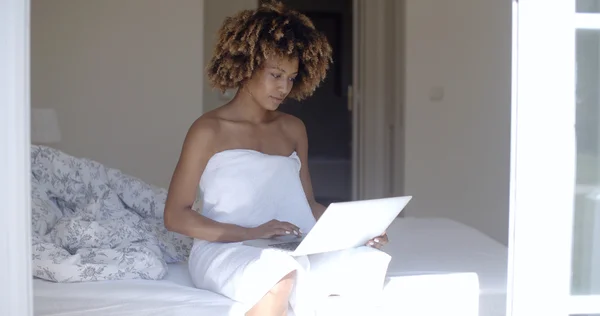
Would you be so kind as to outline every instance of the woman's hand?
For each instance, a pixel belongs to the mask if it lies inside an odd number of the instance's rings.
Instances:
[[[377,249],[381,249],[384,246],[389,242],[388,238],[387,233],[384,232],[381,236],[376,237],[367,242],[366,246],[369,246]]]
[[[272,220],[268,222],[257,227],[249,229],[249,235],[250,239],[267,239],[272,238],[277,236],[292,235],[301,236],[300,229],[296,226],[288,222],[283,222],[276,220]]]

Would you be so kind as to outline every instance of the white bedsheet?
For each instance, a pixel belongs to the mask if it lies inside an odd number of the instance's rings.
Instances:
[[[170,315],[174,316],[195,315],[240,315],[237,309],[241,307],[226,297],[207,291],[194,288],[189,278],[186,263],[168,264],[169,270],[167,277],[163,280],[158,281],[148,280],[129,280],[74,283],[53,283],[38,279],[34,280],[34,315],[39,316],[131,316]]]
[[[388,270],[388,277],[429,275],[433,278],[447,274],[458,273],[476,273],[479,281],[479,316],[505,316],[507,262],[507,247],[476,230],[460,223],[442,218],[403,218],[394,222],[388,233],[391,242],[385,250],[393,257]]]
[[[385,250],[393,256],[388,273],[389,277],[380,304],[349,308],[342,298],[332,298],[321,309],[319,315],[362,315],[375,313],[379,315],[432,316],[449,315],[476,316],[479,308],[479,316],[504,316],[506,268],[506,248],[476,230],[450,220],[402,218],[397,220],[388,231],[391,241]],[[158,315],[239,315],[237,304],[222,296],[192,287],[186,264],[170,264],[168,274],[164,280],[159,281],[131,280],[82,283],[57,284],[34,279],[34,296],[35,316],[99,316],[126,315],[135,316]]]
[[[445,274],[410,276],[393,277],[387,282],[380,302],[373,304],[366,302],[359,304],[355,302],[349,302],[340,297],[330,298],[324,305],[320,306],[318,316],[335,315],[345,316],[364,315],[395,316],[451,316],[455,315],[466,316],[478,316],[478,279],[475,273],[451,273]]]
[[[162,281],[140,280],[108,281],[77,283],[52,283],[42,280],[34,280],[35,305],[35,316],[105,316],[128,315],[132,316],[165,315],[181,316],[186,315],[242,315],[242,306],[218,294],[194,288],[190,281],[185,264],[170,264],[168,277]],[[473,274],[449,274],[426,276],[408,276],[396,278],[387,284],[381,303],[376,305],[349,303],[339,298],[332,298],[319,308],[318,316],[335,315],[343,316],[376,314],[382,316],[402,315],[413,316],[453,315],[470,316],[477,316],[477,292],[478,288],[477,277]]]

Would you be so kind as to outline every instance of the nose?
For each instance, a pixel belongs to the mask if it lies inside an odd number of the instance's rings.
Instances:
[[[293,84],[290,80],[286,79],[281,79],[279,84],[278,87],[278,92],[281,93],[282,96],[288,96],[286,95],[290,92],[293,85]]]

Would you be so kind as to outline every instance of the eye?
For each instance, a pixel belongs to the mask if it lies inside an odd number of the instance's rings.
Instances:
[[[278,79],[282,76],[280,74],[272,73],[271,74],[274,78]]]
[[[293,77],[289,79],[291,82],[295,82],[297,78],[295,77]]]

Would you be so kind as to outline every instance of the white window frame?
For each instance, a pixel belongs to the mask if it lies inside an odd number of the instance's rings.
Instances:
[[[507,315],[516,316],[542,315],[547,316],[564,316],[582,314],[600,314],[600,296],[571,296],[571,286],[573,226],[573,208],[575,188],[575,32],[577,28],[600,29],[600,14],[575,14],[575,0],[513,0],[513,75],[510,220]]]
[[[0,0],[0,179],[0,195],[2,219],[0,223],[0,271],[0,314],[10,316],[28,316],[33,314],[32,299],[31,244],[30,169],[30,119],[29,58],[30,0]]]

